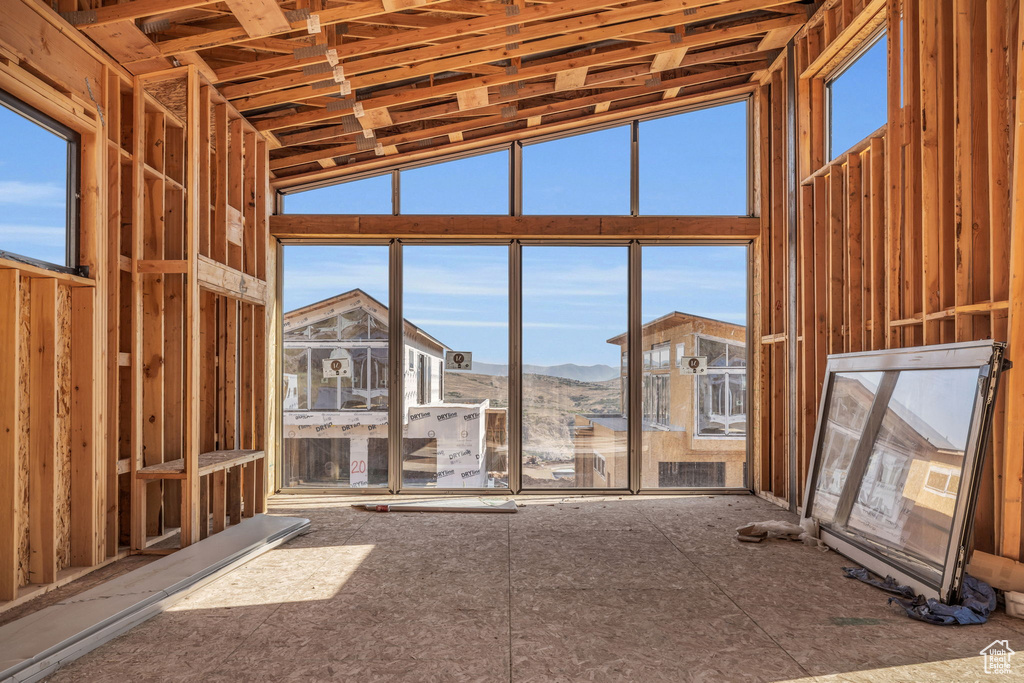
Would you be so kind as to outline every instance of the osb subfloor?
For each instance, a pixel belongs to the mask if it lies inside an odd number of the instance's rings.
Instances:
[[[938,627],[913,621],[887,603],[885,593],[842,576],[843,557],[788,541],[741,544],[733,539],[737,525],[767,519],[795,519],[786,512],[754,497],[529,498],[517,514],[368,513],[350,508],[351,499],[326,496],[279,496],[271,500],[271,513],[310,517],[313,530],[190,595],[171,609],[59,671],[53,681],[349,681],[353,683],[453,681],[802,681],[974,681],[986,678],[978,652],[997,638],[1024,653],[1024,622],[999,613],[982,626]],[[1024,678],[1024,658],[1014,663]]]

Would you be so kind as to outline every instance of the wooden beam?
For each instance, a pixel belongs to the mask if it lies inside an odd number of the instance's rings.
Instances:
[[[245,42],[259,36],[252,36],[242,27],[215,30],[193,36],[174,39],[157,44],[163,55],[171,55],[186,51],[202,50]],[[322,27],[363,19],[390,12],[380,0],[369,0],[364,2],[358,2],[317,12]],[[287,31],[278,32],[283,33],[295,30],[306,30],[306,19],[291,22]],[[422,5],[435,4],[444,0],[425,0]]]
[[[640,45],[595,55],[567,59],[535,67],[523,68],[512,74],[507,73],[488,76],[376,96],[359,102],[364,110],[410,104],[437,98],[454,96],[459,92],[474,88],[494,86],[537,78],[552,76],[561,71],[578,68],[608,64],[655,54],[663,48],[659,45]],[[691,47],[716,43],[724,40],[733,39],[788,25],[796,25],[802,21],[801,17],[787,16],[774,19],[744,24],[716,31],[683,36],[682,46]],[[322,122],[352,113],[353,106],[329,111],[321,109],[261,120],[255,124],[258,130],[273,130]]]
[[[21,538],[19,532],[18,517],[25,512],[21,510],[19,485],[21,465],[21,451],[19,421],[22,394],[25,389],[20,383],[21,288],[19,271],[4,268],[0,273],[0,507],[0,593],[0,601],[10,601],[17,597],[19,585],[19,559]]]
[[[292,27],[276,0],[224,0],[234,15],[248,35],[253,38],[290,31]]]
[[[214,3],[210,0],[131,0],[131,1],[81,12],[75,12],[65,17],[74,25],[80,28],[99,26],[126,21],[200,7]]]
[[[202,288],[239,300],[262,305],[267,305],[267,289],[266,282],[245,274],[240,271],[200,255],[197,260],[198,264],[197,277]]]
[[[683,23],[724,17],[758,8],[767,4],[762,0],[732,0],[716,5],[688,9],[693,3],[687,0],[665,0],[578,16],[558,21],[543,22],[523,28],[514,37],[518,47],[507,47],[513,38],[500,31],[478,34],[468,28],[465,22],[453,22],[442,27],[405,33],[384,38],[359,41],[335,47],[349,75],[403,67],[401,79],[451,70],[580,45],[584,42],[635,35]],[[316,56],[300,60],[290,56],[265,59],[218,70],[218,82],[250,78],[284,70],[299,69],[306,65],[326,62],[326,56]],[[251,94],[313,82],[317,79],[303,81],[261,82],[249,84]],[[237,97],[245,91],[235,86],[226,86],[226,96]],[[524,10],[515,20],[520,21],[541,9],[536,6]],[[414,64],[436,60],[432,67],[409,67]],[[442,40],[440,44],[410,49],[436,40]],[[669,34],[647,34],[652,36],[663,35],[664,45],[670,41]],[[792,0],[779,0],[770,4],[775,6]],[[373,53],[387,53],[372,57],[365,56]],[[354,61],[347,61],[352,57],[363,57]],[[644,23],[636,21],[653,17]],[[458,40],[444,42],[448,37]]]
[[[800,75],[801,78],[811,78],[816,76],[827,77],[849,54],[863,45],[864,40],[886,22],[886,0],[870,0],[869,4],[857,14],[855,18],[831,41]]]
[[[654,92],[691,86],[753,73],[767,66],[767,61],[747,63],[660,82],[657,86],[640,86],[521,110],[517,111],[516,120],[533,118],[549,114],[582,109],[598,105],[605,105],[604,112],[611,103]],[[468,131],[505,124],[510,120],[500,115],[424,129],[377,139],[382,145],[395,145],[447,136],[454,133],[461,135]],[[353,141],[345,144],[314,152],[280,157],[271,162],[270,170],[275,170],[336,157],[346,154],[355,153],[358,149]]]
[[[502,42],[499,49],[479,49],[495,43],[496,39],[485,36],[468,40],[462,47],[445,45],[401,52],[398,56],[386,55],[362,59],[346,64],[346,75],[355,89],[384,85],[395,81],[427,76],[507,59],[518,58],[579,46],[584,39],[588,42],[620,38],[627,35],[675,27],[682,19],[681,15],[656,16],[617,24],[603,17],[624,16],[623,12],[614,11],[591,17],[595,21],[600,21],[601,28],[592,28],[582,33],[568,33],[543,26],[526,30],[547,38],[530,42],[517,42],[512,50]],[[243,110],[314,98],[328,92],[309,85],[325,79],[324,75],[308,75],[299,73],[277,76],[243,84],[222,86],[222,93],[230,99],[244,99],[236,104]],[[671,51],[674,59],[682,60],[687,47],[715,43],[707,37],[721,34],[720,41],[739,35],[749,35],[740,29],[746,23],[761,24],[754,19],[745,19],[743,23],[691,32],[682,36]],[[685,17],[688,22],[724,17],[751,4],[748,0],[735,0],[729,3],[703,8]],[[670,43],[666,40],[652,45],[632,45],[633,52],[621,52],[625,58],[641,58],[662,53]],[[651,14],[651,3],[630,8],[628,16],[638,16],[638,7]],[[799,26],[799,21],[783,17],[781,21],[787,26]],[[610,58],[604,62],[589,60],[586,66],[597,66],[617,60]],[[545,73],[551,74],[575,68],[571,65]],[[282,68],[294,68],[297,62],[282,63]],[[575,27],[579,20],[563,23],[569,27]],[[611,50],[604,53],[613,57],[618,52]],[[530,67],[536,71],[542,61]],[[273,96],[268,93],[286,90]],[[513,82],[518,79],[510,79],[500,83]],[[518,74],[502,73],[507,76]]]
[[[56,351],[58,343],[57,316],[57,280],[52,279],[33,279],[30,284],[31,300],[30,322],[31,332],[29,407],[30,426],[29,499],[29,579],[31,583],[52,583],[57,578],[56,516],[56,430],[57,402]]]
[[[723,48],[716,48],[691,54],[684,58],[682,66],[687,67],[724,61],[752,61],[775,58],[775,52],[760,53],[754,51],[756,46],[752,43],[744,43]],[[643,64],[589,74],[584,85],[588,88],[597,88],[607,84],[620,85],[643,84],[639,79],[649,73],[649,65]],[[331,125],[297,133],[283,134],[280,139],[284,146],[296,146],[339,138],[354,134],[343,125]],[[514,96],[500,97],[489,107],[475,111],[471,114],[483,116],[502,113],[503,105],[520,99],[555,93],[554,83],[549,81],[528,84],[518,87]],[[449,116],[458,111],[458,103],[450,103],[393,113],[390,118],[394,126]],[[371,110],[359,121],[366,127],[365,121],[371,117],[372,112],[383,110]]]
[[[759,219],[748,217],[623,217],[587,216],[365,216],[285,214],[269,216],[271,235],[278,239],[297,239],[409,237],[509,238],[557,239],[582,237],[615,239],[652,237],[709,238],[743,241],[754,239],[759,234]]]

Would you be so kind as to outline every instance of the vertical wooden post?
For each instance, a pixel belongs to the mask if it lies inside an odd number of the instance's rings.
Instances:
[[[250,462],[243,465],[243,517],[254,517],[257,492],[255,470],[255,463]]]
[[[19,585],[19,544],[18,523],[19,506],[18,484],[21,454],[18,423],[21,405],[19,337],[21,308],[20,274],[15,270],[0,270],[0,600],[16,599]]]
[[[71,318],[73,330],[71,368],[72,401],[71,418],[71,563],[76,566],[90,566],[99,562],[97,537],[100,531],[97,506],[97,499],[104,484],[99,475],[98,451],[95,441],[95,406],[96,381],[94,360],[96,353],[94,332],[95,290],[91,287],[76,287],[71,290]]]
[[[212,527],[213,533],[219,532],[225,530],[227,510],[226,503],[227,484],[226,479],[226,470],[220,469],[209,475],[212,491],[212,507],[213,523]]]
[[[202,382],[200,366],[204,361],[203,335],[200,326],[200,291],[198,279],[198,253],[202,248],[203,215],[209,216],[209,187],[207,179],[204,190],[204,172],[209,160],[208,132],[209,126],[209,93],[207,88],[205,98],[201,96],[200,78],[195,66],[189,66],[187,76],[187,128],[185,137],[187,166],[185,179],[188,198],[184,229],[184,245],[187,270],[185,281],[184,322],[184,376],[183,455],[185,466],[185,479],[181,480],[180,545],[185,548],[199,538],[197,527],[201,524],[199,507],[200,485],[198,470],[198,457],[201,450],[200,435],[200,397]],[[207,381],[214,380],[209,375]]]
[[[30,316],[31,336],[29,405],[30,425],[29,520],[30,550],[29,574],[31,583],[51,583],[56,580],[57,569],[56,528],[56,443],[55,422],[57,410],[56,351],[58,342],[56,322],[57,318],[57,281],[50,278],[38,278],[31,281],[31,312]]]
[[[1017,560],[1023,556],[1021,551],[1024,480],[1024,375],[1020,368],[1024,362],[1024,97],[1017,96],[1014,123],[1014,152],[1012,172],[1012,201],[1009,280],[1008,358],[1017,363],[1018,367],[1007,373],[1005,385],[1006,407],[1006,427],[1003,476],[1001,555]],[[1024,85],[1024,45],[1017,39],[1017,63],[1016,86],[1018,93]],[[1024,35],[1024,3],[1021,3],[1017,20],[1019,29]]]

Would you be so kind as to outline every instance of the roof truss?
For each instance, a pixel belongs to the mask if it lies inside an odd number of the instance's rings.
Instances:
[[[130,0],[104,6],[100,0],[79,0],[79,7],[96,7],[67,13],[65,17],[137,75],[192,63],[270,140],[272,183],[285,187],[555,131],[561,131],[748,91],[818,6],[810,0],[223,0]]]

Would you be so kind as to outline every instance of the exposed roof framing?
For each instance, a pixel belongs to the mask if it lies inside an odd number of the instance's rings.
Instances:
[[[747,92],[819,5],[811,0],[223,0],[130,0],[64,15],[134,74],[192,63],[271,141],[271,169],[275,186],[294,186],[395,164],[667,109]],[[103,0],[78,0],[79,7],[101,5]]]

